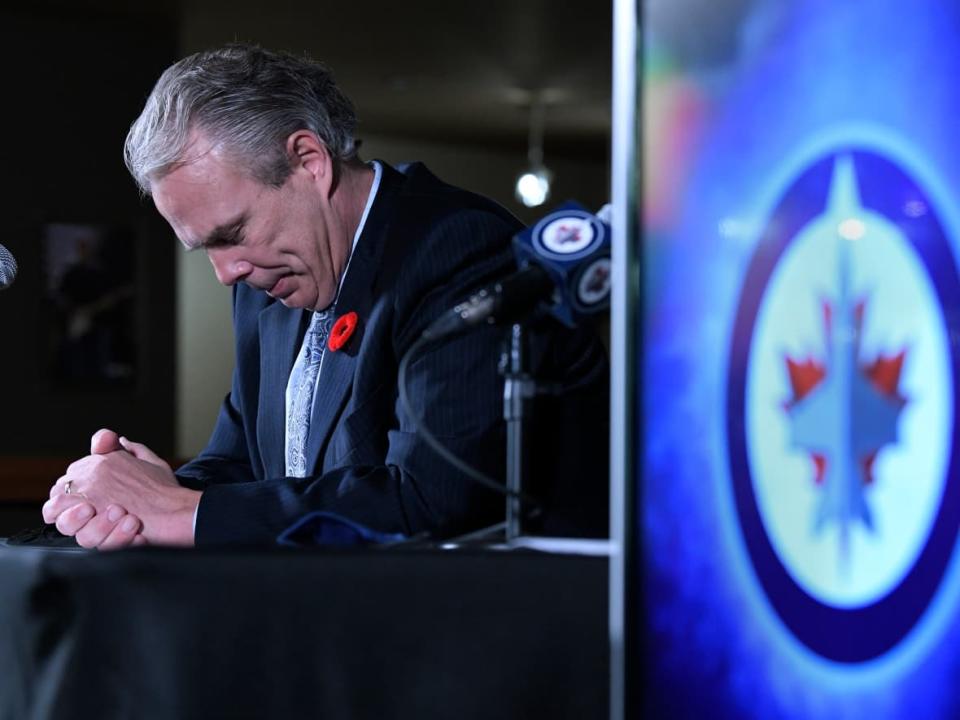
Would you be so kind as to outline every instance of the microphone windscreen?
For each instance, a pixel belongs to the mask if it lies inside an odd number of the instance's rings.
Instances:
[[[17,264],[12,254],[2,245],[0,245],[0,289],[4,289],[12,284],[16,276],[17,270]]]

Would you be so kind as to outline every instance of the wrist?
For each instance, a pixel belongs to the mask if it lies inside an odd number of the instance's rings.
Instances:
[[[178,488],[173,509],[165,513],[157,519],[156,527],[150,528],[148,540],[152,543],[165,545],[190,547],[194,546],[194,521],[202,492],[185,488]]]

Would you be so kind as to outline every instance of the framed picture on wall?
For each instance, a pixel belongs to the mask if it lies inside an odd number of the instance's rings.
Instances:
[[[43,252],[44,292],[51,310],[46,357],[50,375],[55,384],[66,387],[127,386],[134,384],[137,376],[136,318],[136,236],[132,229],[118,226],[63,222],[44,225],[42,238]]]

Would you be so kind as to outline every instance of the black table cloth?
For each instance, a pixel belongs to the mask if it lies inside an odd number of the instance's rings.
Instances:
[[[111,553],[0,546],[0,718],[178,718],[605,718],[608,710],[607,558],[514,551],[372,550],[342,551],[267,550],[235,552],[145,548]]]

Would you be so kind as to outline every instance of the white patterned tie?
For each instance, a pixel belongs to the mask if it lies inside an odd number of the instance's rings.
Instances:
[[[327,337],[330,329],[333,314],[332,307],[326,310],[314,313],[309,326],[303,348],[304,357],[300,367],[299,377],[293,378],[293,389],[290,399],[287,421],[287,442],[286,473],[288,477],[306,477],[306,459],[305,454],[308,437],[315,388]]]

